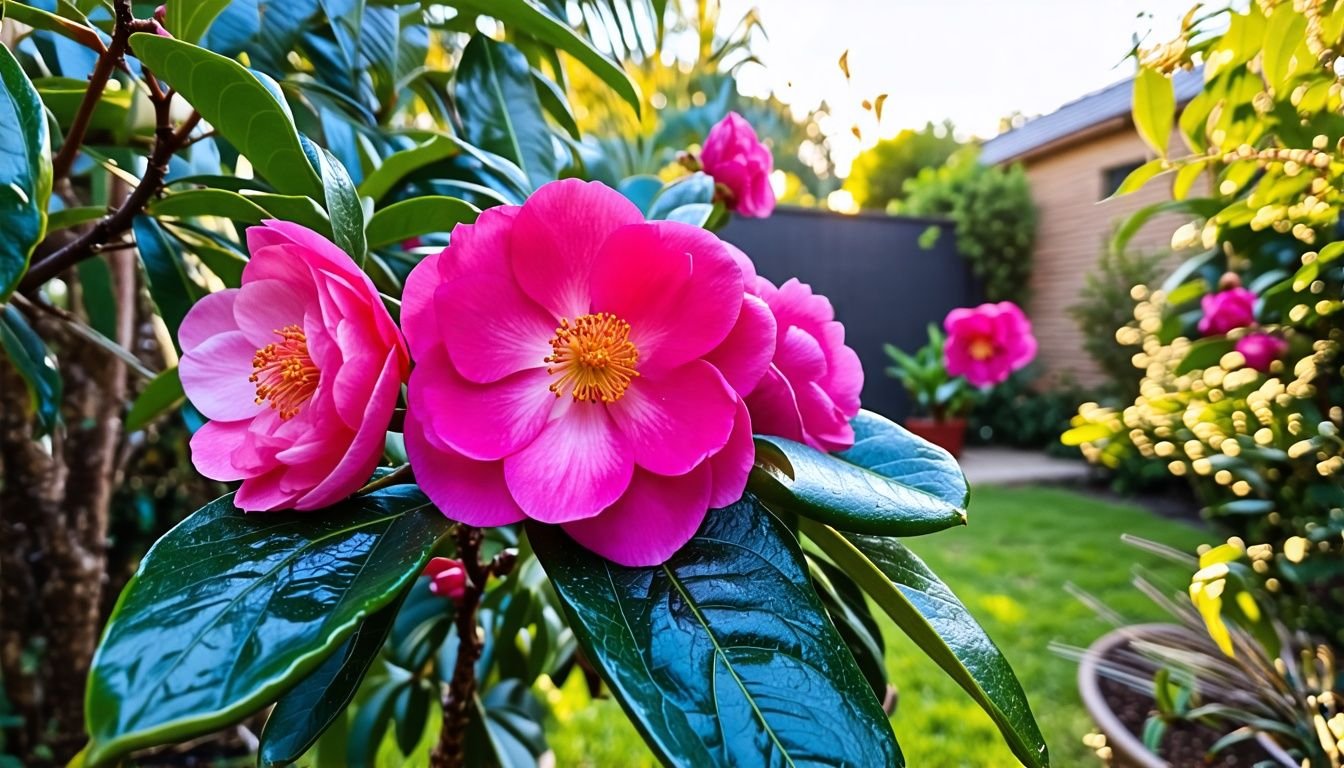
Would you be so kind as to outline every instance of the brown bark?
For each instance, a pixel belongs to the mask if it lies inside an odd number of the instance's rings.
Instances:
[[[55,762],[66,762],[85,742],[83,707],[85,680],[102,625],[103,592],[106,579],[106,532],[121,434],[121,415],[126,392],[126,370],[121,360],[65,331],[59,321],[39,313],[28,318],[57,356],[64,385],[63,424],[47,442],[35,441],[23,383],[8,362],[0,362],[0,469],[3,473],[0,501],[0,666],[9,700],[25,722],[10,747],[32,764],[40,764],[47,748]],[[118,299],[118,343],[128,343],[133,330],[136,289],[134,253],[122,252],[110,257]]]

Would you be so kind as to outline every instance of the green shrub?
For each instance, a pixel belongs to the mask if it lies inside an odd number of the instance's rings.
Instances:
[[[941,167],[925,169],[905,184],[906,200],[890,208],[894,212],[914,215],[947,217],[953,221],[957,249],[970,265],[974,275],[983,283],[986,300],[1025,302],[1037,222],[1037,212],[1031,198],[1026,175],[1020,166],[1005,168],[982,165],[978,159],[978,148],[968,147],[953,155]]]
[[[1108,380],[1099,395],[1120,402],[1132,402],[1139,393],[1140,372],[1133,365],[1134,346],[1120,343],[1114,331],[1125,326],[1132,320],[1137,302],[1133,297],[1133,287],[1152,284],[1160,278],[1163,253],[1145,254],[1105,247],[1095,271],[1087,274],[1079,302],[1066,309],[1076,322],[1083,336],[1083,348],[1096,363]]]

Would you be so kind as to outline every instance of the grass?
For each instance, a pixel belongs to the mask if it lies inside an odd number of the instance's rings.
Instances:
[[[1051,751],[1053,766],[1096,765],[1080,738],[1092,728],[1075,689],[1076,665],[1048,651],[1050,641],[1087,646],[1109,627],[1063,589],[1071,581],[1133,621],[1161,618],[1161,613],[1129,584],[1134,568],[1143,567],[1179,586],[1189,575],[1118,541],[1125,532],[1190,551],[1211,537],[1187,524],[1159,518],[1140,508],[1108,503],[1066,490],[1042,488],[982,489],[973,496],[970,527],[907,542],[954,590],[1003,650],[1021,680]],[[1018,766],[987,716],[880,613],[888,645],[887,665],[891,680],[900,687],[900,705],[892,720],[908,765],[986,768]],[[589,704],[581,681],[574,675],[565,688],[549,695],[557,721],[548,732],[559,765],[603,768],[652,766],[657,765],[615,701],[603,700]]]

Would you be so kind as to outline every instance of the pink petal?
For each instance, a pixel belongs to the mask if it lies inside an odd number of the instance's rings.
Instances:
[[[657,377],[640,377],[633,382],[623,397],[607,406],[612,419],[625,436],[638,466],[655,473],[665,475],[680,475],[686,473],[723,448],[731,432],[736,411],[737,397],[716,368],[701,359]]]
[[[776,327],[774,315],[763,300],[746,294],[738,321],[723,342],[704,358],[718,369],[735,391],[744,396],[752,391],[757,385],[775,354]]]
[[[456,225],[451,233],[450,246],[443,251],[439,269],[445,282],[467,274],[484,274],[511,275],[510,245],[513,227],[518,213],[523,209],[519,206],[497,206],[482,211],[474,223]]]
[[[709,460],[713,480],[709,505],[711,509],[723,508],[739,500],[745,491],[747,480],[755,458],[755,446],[752,433],[752,423],[745,401],[739,399],[732,433],[725,447]]]
[[[426,439],[424,427],[413,410],[408,413],[405,433],[407,453],[420,487],[448,518],[477,527],[490,527],[511,524],[523,520],[525,516],[511,496],[505,483],[503,461],[484,462],[471,460],[455,452],[434,446]]]
[[[618,192],[601,184],[568,179],[544,185],[531,196],[516,217],[511,251],[513,270],[522,289],[535,301],[555,316],[573,319],[589,312],[589,283],[594,261],[605,239],[620,226],[642,222],[643,218],[637,207]]]
[[[259,226],[250,227],[246,233],[249,251],[254,254],[263,249],[275,246],[285,246],[307,251],[305,262],[318,264],[341,273],[354,283],[360,283],[368,279],[349,256],[337,246],[319,233],[295,223],[278,220],[266,220]],[[249,279],[245,267],[244,280]]]
[[[437,315],[433,305],[433,296],[443,281],[439,265],[446,257],[444,253],[427,257],[414,267],[407,278],[403,290],[400,316],[403,333],[415,356],[421,355],[427,347],[439,342],[440,338]]]
[[[270,473],[244,480],[236,494],[233,501],[236,507],[246,512],[255,512],[287,510],[292,508],[294,494],[285,490],[282,486],[284,471],[278,468]]]
[[[821,378],[827,371],[825,355],[819,341],[808,332],[797,326],[791,326],[785,330],[780,339],[774,360],[775,364],[790,381],[811,381]]]
[[[256,349],[282,340],[275,332],[291,325],[303,326],[305,313],[304,297],[297,296],[289,284],[279,280],[267,279],[244,284],[234,304],[234,315],[238,326]]]
[[[395,354],[389,354],[384,362],[381,372],[366,405],[366,414],[362,425],[337,465],[320,484],[297,501],[295,508],[302,510],[317,509],[330,505],[351,495],[367,481],[382,456],[386,433],[400,388],[401,379],[398,361]],[[340,445],[331,445],[332,450],[340,450]]]
[[[469,382],[457,374],[442,351],[432,351],[412,373],[409,391],[410,409],[419,412],[422,421],[437,439],[432,441],[477,460],[498,460],[517,452],[533,441],[547,424],[558,399],[548,388],[550,377],[543,368],[523,371],[496,382],[484,385]]]
[[[746,399],[751,416],[753,431],[758,434],[773,435],[801,441],[803,434],[803,428],[796,398],[792,387],[777,367],[772,364],[759,384]]]
[[[672,369],[705,355],[725,339],[740,314],[745,283],[741,269],[718,238],[702,229],[676,222],[660,221],[619,229],[606,240],[592,271],[592,309],[609,312],[631,324],[631,339],[639,351],[639,370],[645,374]]]
[[[625,494],[597,517],[566,523],[563,529],[582,546],[618,564],[631,567],[644,567],[662,564],[695,535],[709,509],[711,474],[707,466],[701,466],[685,476],[665,477],[642,471],[636,471]]]
[[[571,402],[566,412],[551,420],[531,444],[504,461],[505,477],[511,494],[529,517],[547,523],[560,523],[593,517],[618,499],[628,486],[634,468],[633,453],[618,429],[612,424],[605,408],[600,404]]]
[[[255,417],[264,408],[255,403],[255,384],[248,380],[253,371],[252,360],[257,348],[239,330],[211,337],[182,358],[179,367],[180,378],[189,400],[206,418],[222,421],[239,421]]]
[[[247,474],[235,467],[231,460],[231,456],[237,446],[248,438],[248,423],[244,421],[227,422],[217,421],[209,421],[193,434],[190,441],[192,463],[199,473],[210,479],[225,482],[242,479]]]
[[[179,329],[179,341],[184,353],[188,353],[215,335],[239,330],[233,314],[234,303],[239,293],[239,289],[227,289],[204,297],[193,305],[191,309],[183,319]]]
[[[804,429],[804,442],[820,451],[828,452],[848,448],[854,443],[854,434],[848,420],[823,389],[814,381],[809,381],[793,386]]]
[[[505,277],[481,274],[464,276],[440,286],[435,294],[434,304],[439,322],[439,333],[458,372],[467,379],[479,383],[489,383],[520,371],[546,367],[545,358],[553,352],[548,341],[555,335],[557,320],[521,292],[514,281]]]
[[[860,407],[860,397],[865,378],[861,362],[856,352],[844,344],[844,326],[839,323],[828,323],[822,328],[825,338],[822,342],[828,353],[827,373],[822,386],[848,418],[856,416]]]

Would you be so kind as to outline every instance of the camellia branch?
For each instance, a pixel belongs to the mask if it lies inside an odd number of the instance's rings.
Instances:
[[[465,738],[476,693],[475,665],[482,653],[483,642],[477,622],[478,610],[490,576],[504,576],[511,572],[516,561],[516,551],[504,550],[487,563],[480,562],[480,551],[483,535],[479,528],[459,524],[456,529],[457,553],[468,576],[461,599],[457,601],[455,622],[459,640],[457,655],[452,679],[442,698],[443,718],[439,740],[430,757],[431,768],[462,768],[465,764]]]

